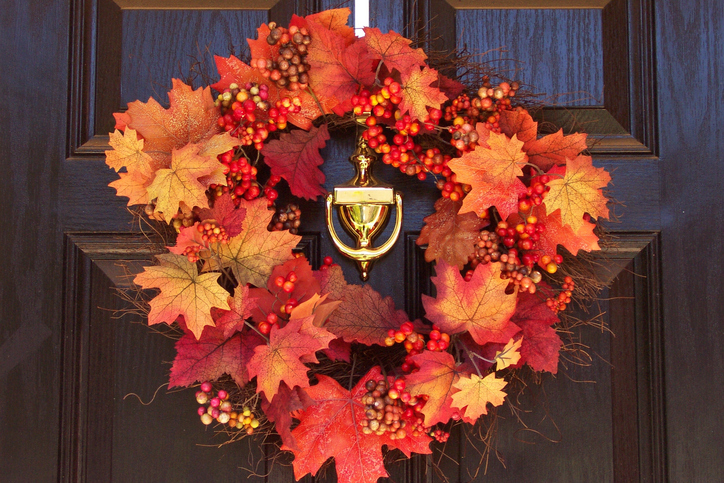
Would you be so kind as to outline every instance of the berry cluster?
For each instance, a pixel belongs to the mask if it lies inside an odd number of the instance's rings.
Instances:
[[[411,398],[410,393],[405,391],[405,381],[401,377],[390,384],[383,378],[378,381],[370,380],[365,385],[367,391],[362,397],[362,402],[365,406],[365,418],[360,421],[363,433],[382,435],[388,432],[391,439],[402,439],[407,436],[406,421],[402,419],[405,408],[405,402],[401,396],[405,394],[405,398],[409,402]]]
[[[501,133],[499,124],[500,112],[512,109],[510,98],[514,97],[520,85],[516,82],[503,82],[494,87],[486,75],[476,97],[471,100],[467,94],[462,94],[452,101],[450,105],[445,108],[444,117],[445,121],[452,121],[453,125],[450,130],[453,134],[466,124],[472,127],[481,122],[490,131]],[[473,145],[473,141],[468,137],[469,142],[457,143],[463,147]],[[472,129],[467,129],[467,135],[472,134]],[[459,151],[466,151],[454,144]]]
[[[252,68],[256,68],[266,77],[272,80],[280,88],[286,88],[292,91],[306,88],[309,80],[308,73],[310,67],[307,61],[308,46],[311,42],[311,38],[306,27],[291,26],[287,29],[278,25],[274,22],[270,22],[268,26],[270,30],[266,40],[269,45],[274,46],[279,45],[278,55],[276,59],[268,59],[252,58],[250,64]]]
[[[293,203],[277,209],[270,222],[267,228],[270,231],[277,231],[288,230],[292,234],[297,234],[301,223],[301,211],[298,205]]]
[[[211,382],[204,382],[196,393],[196,400],[199,405],[198,411],[201,421],[204,425],[210,425],[215,420],[221,424],[227,424],[231,428],[244,429],[248,434],[252,434],[254,430],[259,426],[259,422],[249,408],[245,407],[241,414],[237,412],[233,411],[233,405],[229,398],[228,392],[224,390],[219,390],[215,394]]]
[[[243,146],[252,146],[259,151],[263,146],[270,133],[287,128],[287,117],[289,113],[298,113],[301,109],[301,100],[297,97],[285,97],[275,102],[273,107],[268,100],[269,96],[269,85],[248,82],[242,87],[233,83],[218,96],[215,103],[221,110],[221,115],[218,120],[219,127],[237,137],[241,140]]]
[[[551,190],[547,184],[550,180],[548,174],[532,178],[530,186],[527,188],[526,192],[519,197],[518,206],[519,212],[524,213],[530,213],[533,207],[541,204],[546,193]]]
[[[390,347],[397,343],[403,343],[407,353],[405,360],[401,367],[404,373],[411,373],[416,367],[411,358],[415,355],[420,353],[425,349],[438,352],[445,351],[450,345],[450,335],[440,331],[439,327],[433,325],[429,335],[429,339],[426,344],[424,336],[416,332],[412,323],[408,321],[402,324],[398,330],[390,329],[385,340],[385,345]]]
[[[337,266],[334,264],[333,259],[331,256],[325,256],[323,260],[323,264],[319,269],[320,271],[324,271],[328,269],[333,266]]]
[[[562,290],[557,297],[550,297],[546,299],[546,304],[553,312],[557,313],[566,309],[567,305],[570,304],[572,295],[575,288],[575,284],[573,280],[570,276],[565,276]]]

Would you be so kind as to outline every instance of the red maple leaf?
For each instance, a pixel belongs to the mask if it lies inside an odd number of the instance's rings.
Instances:
[[[462,157],[451,160],[448,164],[457,176],[457,181],[471,185],[472,189],[464,198],[460,214],[472,211],[479,215],[492,206],[496,207],[501,216],[505,219],[512,213],[517,213],[519,196],[526,191],[525,185],[518,178],[523,175],[522,168],[528,159],[522,149],[524,143],[515,137],[509,138],[503,134],[490,133],[485,145],[478,146],[472,151],[465,153]]]
[[[314,277],[320,282],[320,293],[328,294],[330,300],[340,300],[348,286],[341,268],[339,265],[335,265],[314,272]]]
[[[265,319],[268,313],[273,312],[280,316],[286,315],[280,312],[290,298],[295,298],[300,304],[304,304],[320,292],[319,282],[313,275],[311,267],[304,255],[287,261],[283,264],[274,267],[268,280],[266,289],[251,289],[252,296],[257,297],[257,306],[253,311],[253,319],[259,322]],[[275,284],[278,277],[286,278],[290,272],[294,272],[297,277],[293,292],[284,292],[282,288]],[[303,314],[295,309],[297,314],[296,318],[302,318],[310,314]]]
[[[302,330],[303,320],[292,320],[281,330],[276,324],[271,329],[269,343],[257,346],[254,354],[248,364],[249,377],[257,376],[257,384],[258,392],[263,392],[267,399],[273,398],[278,390],[280,382],[284,381],[289,387],[309,387],[309,381],[307,374],[308,368],[300,361],[303,357],[311,355],[318,350],[323,349],[326,345]]]
[[[331,315],[324,327],[332,333],[348,342],[358,342],[366,345],[383,344],[389,329],[398,329],[401,324],[410,320],[404,310],[395,310],[393,301],[391,297],[382,298],[380,294],[368,285],[348,285],[340,299],[342,303]]]
[[[246,209],[240,206],[236,206],[231,198],[230,194],[226,193],[214,201],[213,208],[209,209],[203,209],[199,211],[198,215],[201,222],[213,220],[225,229],[226,233],[229,237],[237,236],[241,231],[242,223],[246,215]]]
[[[437,71],[426,66],[422,69],[413,69],[409,71],[401,73],[401,95],[402,101],[399,106],[400,109],[403,114],[408,112],[414,119],[423,120],[428,114],[427,107],[439,109],[441,105],[449,98],[437,88],[432,85],[439,82]]]
[[[319,150],[325,146],[326,142],[330,137],[325,123],[319,128],[312,127],[308,132],[301,130],[294,130],[289,133],[283,133],[278,140],[274,140],[266,144],[261,151],[266,164],[271,167],[272,174],[280,176],[288,182],[293,195],[313,200],[322,195],[326,195],[326,191],[322,185],[325,180],[325,176],[318,167],[324,162]]]
[[[452,265],[456,265],[460,270],[469,261],[468,257],[474,252],[474,245],[477,241],[480,230],[487,223],[474,213],[469,212],[459,216],[458,211],[462,205],[462,201],[454,201],[447,198],[441,198],[435,204],[436,213],[430,215],[424,219],[425,225],[422,229],[416,243],[418,245],[429,245],[425,251],[425,261],[430,262],[437,260],[443,260]]]
[[[226,311],[219,311],[220,315],[216,320],[216,327],[220,329],[225,337],[229,337],[235,333],[243,330],[246,325],[245,321],[252,316],[252,309],[256,307],[257,299],[251,296],[249,287],[240,285],[235,288],[234,297],[229,297],[229,305],[232,310]]]
[[[427,56],[421,48],[414,49],[410,47],[411,41],[397,33],[392,31],[384,35],[378,28],[364,27],[365,34],[364,39],[371,56],[374,59],[379,59],[391,72],[394,68],[399,72],[409,72],[414,69],[418,69],[424,65]]]
[[[360,86],[367,86],[373,83],[375,78],[373,67],[373,60],[363,39],[352,39],[352,43],[346,38],[325,25],[307,19],[312,41],[309,45],[307,59],[311,68],[309,72],[310,86],[318,96],[337,99],[340,103],[356,94]]]
[[[465,281],[457,268],[440,261],[436,266],[436,276],[431,278],[437,289],[436,299],[423,294],[422,299],[427,318],[450,334],[468,331],[477,343],[481,345],[491,342],[505,343],[520,329],[509,321],[515,310],[516,302],[515,294],[506,294],[507,281],[500,278],[501,269],[499,264],[481,264],[476,267],[470,281]]]
[[[452,395],[459,391],[454,386],[460,378],[460,374],[470,374],[463,367],[457,364],[451,354],[447,352],[424,351],[423,353],[413,356],[412,360],[420,369],[406,377],[406,389],[414,396],[428,395],[428,399],[421,411],[425,416],[425,426],[432,426],[438,423],[445,423],[456,414],[460,415],[460,411],[452,406],[453,402]]]
[[[230,337],[226,337],[222,328],[208,327],[203,332],[201,338],[197,340],[193,333],[189,331],[175,344],[177,354],[171,369],[169,388],[180,386],[187,387],[194,383],[217,379],[224,374],[230,375],[238,385],[242,385],[248,382],[250,378],[247,371],[247,367],[254,353],[254,347],[265,343],[262,338],[251,330],[236,333]]]
[[[348,20],[351,13],[351,9],[346,8],[329,9],[304,17],[305,26],[308,26],[309,22],[313,22],[339,35],[350,45],[355,39],[354,29],[348,25]],[[296,19],[300,19],[295,14]]]
[[[519,293],[517,309],[510,320],[522,329],[523,339],[520,350],[521,358],[518,364],[526,363],[537,371],[548,371],[555,374],[557,370],[560,350],[562,342],[556,331],[550,326],[560,321],[558,317],[549,309],[538,295],[527,293]]]
[[[518,139],[524,142],[523,149],[529,157],[529,162],[536,165],[541,169],[545,171],[556,165],[566,164],[566,159],[573,159],[581,152],[587,149],[586,141],[587,133],[577,133],[564,136],[562,129],[555,133],[538,138],[538,125],[526,110],[510,110],[502,111],[499,123],[502,132],[511,137],[516,134]]]
[[[273,398],[271,402],[262,396],[262,400],[261,407],[267,419],[275,423],[275,429],[280,436],[284,445],[295,450],[299,449],[291,430],[292,418],[292,413],[305,409],[315,402],[306,394],[306,391],[298,387],[291,389],[286,383],[282,382],[277,393]]]
[[[315,403],[303,411],[299,417],[300,423],[292,432],[298,448],[282,446],[282,450],[291,450],[295,457],[293,462],[295,478],[299,479],[308,473],[315,475],[328,458],[334,458],[339,483],[376,483],[378,478],[389,476],[383,465],[382,446],[400,449],[408,458],[412,452],[430,454],[429,443],[432,439],[425,434],[413,438],[410,431],[405,438],[392,440],[388,435],[364,434],[360,423],[365,417],[365,410],[361,402],[362,395],[367,392],[365,385],[368,380],[378,381],[381,377],[379,367],[374,367],[357,384],[351,391],[344,389],[332,378],[322,375],[316,375],[320,383],[305,390]]]

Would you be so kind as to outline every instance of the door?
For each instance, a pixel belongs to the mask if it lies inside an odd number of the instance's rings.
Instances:
[[[591,151],[597,164],[613,171],[618,222],[607,225],[618,244],[605,267],[614,282],[598,308],[615,336],[589,328],[580,335],[593,359],[585,366],[570,364],[555,378],[547,377],[543,388],[527,391],[519,406],[536,410],[521,415],[530,431],[508,414],[496,425],[497,445],[481,463],[482,446],[455,429],[442,455],[390,463],[391,481],[666,481],[715,481],[722,468],[720,404],[724,379],[721,267],[724,254],[716,223],[724,212],[716,199],[721,183],[722,142],[709,134],[724,123],[721,92],[724,24],[723,7],[683,1],[654,6],[650,0],[557,0],[542,10],[536,1],[485,2],[472,0],[381,2],[370,1],[371,25],[412,36],[416,31],[435,49],[465,48],[472,53],[507,47],[488,56],[497,68],[521,68],[515,76],[547,93],[568,93],[564,98],[541,98],[546,125],[586,131],[598,141]],[[131,314],[117,320],[114,310],[125,306],[118,292],[128,286],[129,275],[156,252],[108,184],[114,177],[103,161],[113,113],[134,99],[163,98],[173,76],[201,83],[210,54],[243,53],[258,24],[340,5],[327,1],[38,0],[14,3],[0,12],[2,103],[2,206],[10,216],[0,241],[5,256],[0,311],[0,422],[0,473],[6,481],[293,481],[288,459],[272,457],[272,441],[248,440],[215,448],[225,440],[197,423],[192,391],[167,392],[163,386],[174,355],[172,340],[150,331]],[[370,284],[413,317],[422,315],[418,294],[427,291],[430,270],[413,241],[436,196],[400,174],[379,168],[378,175],[405,193],[405,226],[394,251],[373,269]],[[315,267],[323,255],[333,254],[353,281],[356,269],[335,253],[323,227],[321,202],[303,204],[304,249]],[[330,143],[324,154],[328,188],[352,176],[346,161],[354,140],[342,137]],[[313,480],[334,481],[333,470]]]

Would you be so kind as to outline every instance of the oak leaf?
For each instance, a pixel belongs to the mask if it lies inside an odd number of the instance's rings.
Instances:
[[[465,153],[462,157],[451,160],[448,165],[457,176],[457,181],[471,185],[472,189],[464,198],[460,214],[472,211],[479,215],[491,206],[495,206],[503,219],[507,218],[511,213],[517,213],[519,195],[525,192],[526,188],[519,178],[523,174],[522,167],[527,163],[527,157],[522,148],[524,143],[518,140],[516,136],[509,138],[504,134],[490,133],[485,146],[478,146],[472,151]]]
[[[498,264],[481,264],[476,267],[470,280],[466,282],[456,267],[441,261],[436,265],[436,276],[431,278],[437,289],[436,299],[423,294],[422,300],[426,313],[426,318],[441,327],[442,331],[452,334],[468,331],[476,342],[481,345],[491,342],[505,343],[520,329],[509,321],[515,310],[516,302],[516,294],[505,294],[508,281],[500,279],[501,269]]]
[[[180,316],[184,317],[187,326],[198,340],[204,327],[215,325],[210,313],[212,307],[229,310],[228,297],[228,292],[217,283],[220,273],[207,273],[199,275],[195,264],[188,261],[187,257],[173,254],[164,254],[155,256],[161,264],[155,266],[145,267],[143,272],[138,274],[133,282],[143,288],[160,288],[160,293],[150,301],[150,311],[148,317],[148,324],[152,325],[164,322],[171,324]]]
[[[219,132],[218,119],[220,115],[219,108],[215,106],[209,87],[194,90],[178,79],[173,79],[173,89],[168,93],[170,106],[167,110],[151,97],[147,103],[136,101],[129,103],[127,111],[123,113],[114,113],[116,120],[116,128],[123,130],[127,128],[135,129],[144,139],[144,149],[154,160],[153,170],[170,167],[172,151],[191,143],[203,144]]]
[[[555,133],[538,138],[538,125],[526,110],[503,110],[499,121],[501,131],[510,137],[517,135],[518,139],[525,142],[523,149],[529,157],[529,162],[536,165],[541,169],[545,171],[556,165],[566,165],[566,159],[573,159],[581,152],[587,149],[586,139],[587,135],[583,133],[576,133],[564,136],[562,128]]]
[[[418,69],[424,65],[427,56],[421,48],[414,49],[410,47],[412,41],[402,36],[398,33],[391,31],[385,35],[377,28],[365,27],[364,30],[365,35],[364,40],[373,59],[379,59],[391,72],[394,68],[400,73],[412,71],[414,69]]]
[[[461,269],[468,262],[468,258],[474,251],[474,245],[478,239],[480,231],[486,224],[484,220],[478,217],[475,213],[469,212],[462,215],[457,214],[463,202],[452,200],[448,198],[441,198],[435,204],[435,213],[424,218],[425,225],[422,229],[416,243],[418,245],[429,245],[425,251],[425,261],[430,262],[437,260],[442,260]]]
[[[309,387],[309,380],[307,376],[308,368],[301,362],[300,358],[310,355],[326,346],[311,336],[302,331],[303,320],[294,320],[287,323],[285,327],[280,329],[277,325],[273,325],[269,337],[269,343],[257,346],[254,350],[254,354],[248,364],[249,378],[257,377],[257,392],[263,392],[267,399],[272,399],[278,390],[280,382],[284,381],[289,387]]]
[[[240,207],[246,209],[246,215],[242,224],[242,229],[240,234],[229,239],[228,243],[222,244],[213,244],[211,248],[217,254],[222,267],[230,267],[238,283],[243,284],[249,283],[258,287],[264,287],[274,267],[285,262],[293,257],[292,250],[301,240],[301,236],[293,235],[286,231],[268,232],[267,227],[274,213],[267,209],[267,201],[263,198],[250,201],[242,200]]]
[[[318,167],[323,164],[324,160],[319,152],[330,137],[325,123],[319,128],[312,127],[309,131],[294,130],[289,133],[283,133],[278,140],[271,141],[264,146],[261,152],[267,165],[271,167],[272,174],[280,176],[288,182],[293,195],[313,200],[322,195],[326,195],[326,191],[322,185],[326,178]]]
[[[365,408],[360,402],[362,395],[367,392],[365,385],[368,380],[378,381],[381,377],[379,367],[374,367],[356,385],[351,391],[344,389],[332,378],[322,375],[316,375],[320,383],[305,390],[315,403],[302,411],[299,417],[300,423],[292,432],[297,448],[282,446],[282,450],[291,450],[295,457],[293,462],[295,478],[298,480],[308,473],[315,475],[329,458],[334,458],[338,483],[376,483],[379,478],[389,476],[383,465],[382,446],[399,449],[408,457],[413,453],[430,454],[429,444],[432,439],[425,433],[413,439],[410,430],[405,438],[392,440],[388,435],[364,434],[360,423],[365,417]]]
[[[476,420],[482,415],[487,413],[487,404],[489,403],[495,406],[500,406],[504,401],[506,393],[501,390],[508,384],[504,379],[495,377],[495,373],[492,373],[483,378],[473,373],[468,377],[462,376],[453,386],[460,391],[452,395],[453,403],[453,407],[464,409],[464,413],[466,417]]]
[[[198,206],[204,208],[208,208],[208,199],[205,192],[207,187],[198,180],[216,172],[220,163],[213,157],[203,156],[199,154],[201,146],[197,144],[190,144],[182,148],[173,151],[170,169],[161,169],[157,171],[154,180],[148,188],[149,197],[156,200],[156,210],[162,212],[166,221],[170,222],[177,212],[181,202],[190,207]],[[220,184],[226,184],[226,178],[222,175],[215,180]]]
[[[194,383],[217,379],[225,374],[230,375],[238,385],[245,385],[250,379],[247,371],[247,367],[254,353],[254,348],[265,342],[260,336],[251,331],[238,332],[230,337],[226,337],[222,329],[209,327],[203,331],[201,338],[197,340],[193,333],[186,333],[175,345],[177,353],[171,369],[169,388],[180,386],[187,387]]]
[[[603,168],[597,168],[593,166],[591,156],[579,156],[568,161],[565,167],[565,174],[562,178],[554,178],[548,184],[550,190],[544,199],[547,213],[553,214],[559,209],[562,223],[570,226],[575,233],[584,226],[584,214],[588,214],[595,218],[608,218],[609,212],[607,205],[607,199],[603,194],[601,189],[607,186],[611,180],[610,174]]]
[[[366,345],[383,344],[389,329],[398,329],[401,324],[410,320],[403,310],[396,310],[391,297],[382,298],[382,296],[368,285],[348,285],[340,299],[342,303],[330,316],[324,327],[332,333],[348,342],[358,342]]]
[[[449,98],[437,88],[430,85],[438,82],[438,74],[436,70],[425,66],[423,69],[413,69],[407,72],[401,73],[401,96],[402,101],[399,106],[400,109],[403,114],[409,112],[413,119],[424,120],[428,114],[427,107],[439,109],[441,105]]]
[[[514,338],[511,338],[501,351],[496,351],[494,359],[497,363],[496,370],[500,370],[517,364],[521,357],[520,352],[520,348],[522,343],[522,339],[515,340]]]

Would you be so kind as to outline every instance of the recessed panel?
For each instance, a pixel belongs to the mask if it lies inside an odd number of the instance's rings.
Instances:
[[[508,78],[518,80],[527,85],[535,92],[545,94],[541,98],[545,105],[590,106],[603,105],[603,81],[601,11],[593,9],[578,9],[574,10],[459,10],[456,14],[457,47],[475,53],[501,49],[501,52],[493,51],[482,57],[481,61],[490,61],[491,67]]]
[[[121,107],[137,99],[145,101],[151,96],[163,104],[168,103],[167,92],[170,88],[172,78],[188,79],[195,77],[194,87],[214,83],[218,79],[213,60],[214,55],[227,56],[233,53],[248,60],[249,51],[246,38],[256,38],[256,28],[267,20],[268,12],[255,10],[224,10],[220,11],[200,10],[132,10],[123,12],[123,26],[121,80]]]

